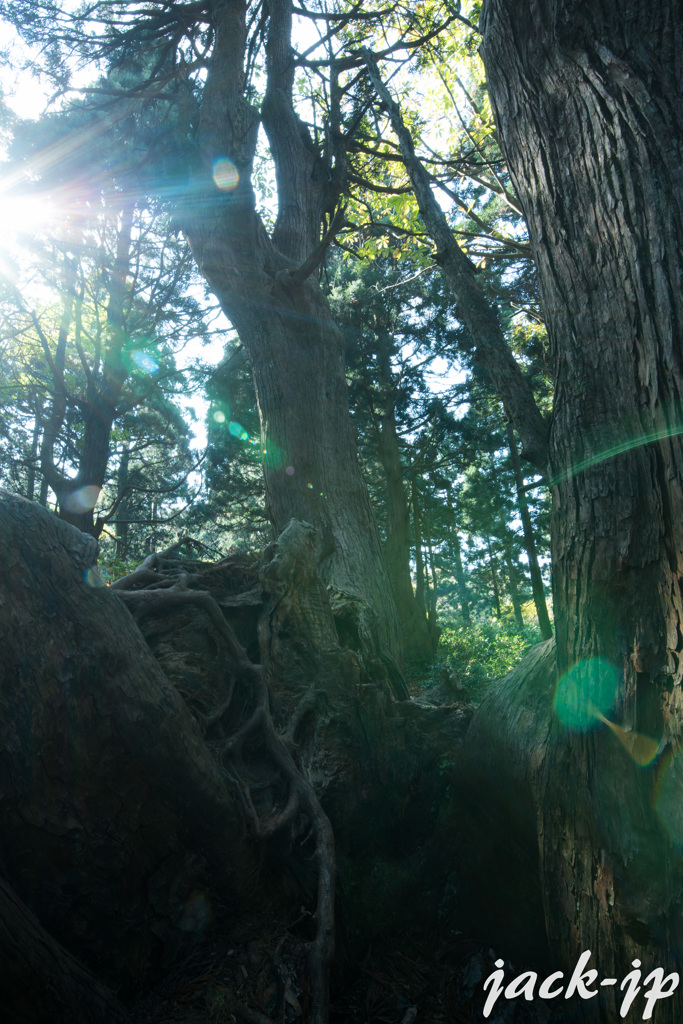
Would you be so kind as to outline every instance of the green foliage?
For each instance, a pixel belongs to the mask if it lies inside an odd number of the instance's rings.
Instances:
[[[536,626],[525,625],[522,630],[509,623],[499,623],[491,621],[480,621],[445,628],[440,636],[438,656],[438,664],[447,668],[447,688],[466,690],[470,699],[476,703],[482,698],[489,683],[511,671],[533,644],[541,641],[540,632]]]

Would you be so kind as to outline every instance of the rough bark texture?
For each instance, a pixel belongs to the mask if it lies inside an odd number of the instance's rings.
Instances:
[[[321,539],[319,559],[325,581],[369,605],[376,618],[379,638],[394,655],[399,651],[397,619],[369,500],[357,459],[346,393],[343,335],[334,322],[326,299],[315,277],[298,272],[318,246],[332,168],[325,169],[305,126],[297,118],[292,104],[291,12],[288,0],[277,0],[269,6],[266,95],[261,113],[275,163],[278,191],[278,219],[271,238],[256,211],[251,176],[260,114],[246,100],[243,67],[246,43],[246,6],[238,0],[227,0],[215,5],[216,37],[203,96],[199,137],[204,167],[198,172],[197,201],[182,212],[181,220],[199,267],[235,327],[249,355],[258,399],[268,510],[277,536],[293,517],[315,526]],[[234,190],[221,193],[210,177],[214,161],[228,156],[240,175]]]
[[[484,54],[493,104],[510,168],[529,225],[550,339],[556,387],[550,454],[553,500],[554,607],[560,677],[579,660],[599,656],[615,666],[619,689],[610,714],[620,726],[655,737],[675,752],[679,746],[683,711],[681,695],[683,448],[681,441],[683,281],[683,199],[681,73],[683,58],[680,10],[672,3],[579,3],[488,0],[483,13]],[[541,829],[542,866],[548,894],[547,921],[554,947],[569,962],[583,949],[598,950],[606,972],[621,971],[637,955],[647,967],[680,963],[683,895],[682,858],[655,806],[655,783],[667,766],[639,767],[604,725],[585,734],[564,730],[556,722],[545,768]],[[660,1021],[680,1020],[680,997],[659,1006]],[[667,775],[679,796],[675,759]],[[572,779],[572,801],[565,800],[567,777]]]
[[[34,504],[3,491],[0,506],[0,643],[4,654],[0,671],[0,778],[3,876],[51,934],[91,967],[124,989],[170,961],[202,935],[212,916],[237,904],[237,892],[244,894],[251,870],[242,817],[203,740],[198,725],[174,688],[168,683],[126,609],[108,588],[94,585],[95,542]]]

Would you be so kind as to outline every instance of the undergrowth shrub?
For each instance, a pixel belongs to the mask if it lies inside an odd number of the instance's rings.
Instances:
[[[520,629],[514,623],[483,621],[445,627],[441,633],[436,662],[429,682],[454,695],[463,691],[470,701],[477,703],[481,700],[489,683],[506,674],[518,663],[529,648],[542,639],[538,626],[526,625]]]

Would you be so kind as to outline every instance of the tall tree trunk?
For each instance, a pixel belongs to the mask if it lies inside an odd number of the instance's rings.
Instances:
[[[502,618],[502,612],[500,594],[500,590],[496,560],[492,547],[490,537],[486,538],[490,569],[495,611],[498,619]]]
[[[75,263],[68,264],[69,272],[65,287],[64,305],[55,355],[51,362],[54,390],[50,417],[44,429],[41,450],[41,471],[57,497],[59,517],[84,532],[99,537],[104,524],[93,512],[97,497],[105,482],[110,454],[111,432],[123,386],[128,374],[123,361],[123,347],[125,340],[125,307],[129,294],[127,279],[131,263],[134,199],[127,195],[121,214],[116,239],[116,256],[109,283],[109,299],[107,309],[107,342],[99,379],[95,374],[89,373],[84,409],[83,444],[76,475],[70,478],[55,464],[54,447],[64,422],[67,406],[67,393],[65,379],[66,352],[74,305],[76,270]]]
[[[519,591],[519,570],[513,554],[511,550],[507,549],[505,553],[505,562],[507,570],[508,582],[508,590],[512,604],[516,624],[521,629],[524,625],[524,621]]]
[[[447,482],[446,493],[447,505],[451,522],[450,539],[453,550],[457,588],[462,617],[465,623],[470,623],[470,610],[469,606],[470,598],[463,563],[461,545],[457,525],[456,510],[453,502],[451,485]]]
[[[516,485],[517,503],[523,530],[525,545],[529,564],[533,598],[540,630],[544,640],[550,639],[553,634],[546,603],[544,586],[538,558],[533,527],[525,492],[521,464],[512,426],[510,423],[507,433]]]
[[[399,108],[381,79],[375,58],[369,51],[364,51],[369,74],[373,85],[385,107],[398,140],[401,155],[412,184],[422,220],[437,248],[436,259],[455,297],[458,317],[466,327],[474,343],[474,359],[486,370],[509,416],[523,441],[524,455],[543,472],[547,459],[547,426],[535,402],[531,386],[514,357],[504,337],[497,310],[490,305],[477,279],[474,265],[460,247],[444,213],[432,192],[432,178],[415,152],[413,140]]]
[[[315,277],[324,209],[329,198],[329,177],[309,133],[295,113],[292,96],[294,67],[291,57],[291,8],[289,0],[275,0],[269,6],[267,45],[267,87],[261,115],[246,99],[243,69],[247,42],[246,5],[236,0],[215,4],[215,41],[202,100],[199,139],[204,163],[192,201],[180,215],[199,267],[237,331],[250,357],[259,408],[267,505],[276,534],[294,517],[316,526],[320,540],[319,562],[325,582],[365,603],[373,611],[379,641],[397,656],[400,650],[398,621],[369,499],[357,459],[346,393],[343,335],[334,323],[328,303]],[[251,177],[259,124],[262,119],[274,157],[278,191],[278,218],[271,238],[256,211]],[[231,190],[220,191],[220,164],[227,156],[235,172]]]
[[[427,612],[426,603],[426,589],[423,550],[422,524],[419,489],[417,474],[413,472],[411,483],[411,500],[413,515],[413,530],[415,549],[416,583],[415,588],[415,599],[419,614],[426,619]]]
[[[553,589],[561,699],[571,667],[581,695],[573,700],[590,730],[571,730],[556,719],[546,762],[540,825],[542,866],[547,892],[547,922],[552,944],[570,964],[583,949],[597,951],[602,972],[618,978],[637,956],[645,969],[680,963],[683,895],[680,807],[683,796],[679,750],[683,717],[683,594],[683,445],[680,439],[683,385],[683,166],[683,112],[680,83],[683,54],[680,9],[665,0],[630,3],[614,0],[575,4],[564,0],[487,0],[482,21],[487,78],[511,173],[524,207],[538,268],[557,387],[551,439]],[[593,680],[613,673],[615,696],[603,710],[623,728],[652,736],[675,753],[654,772],[636,763],[611,729],[595,721]],[[681,989],[656,1008],[661,1023],[681,1019]],[[652,787],[660,773],[659,805]],[[605,995],[614,1014],[617,994]]]
[[[420,611],[414,593],[411,574],[410,516],[406,491],[405,468],[402,462],[395,413],[395,383],[392,372],[388,346],[383,344],[377,354],[377,367],[384,400],[384,408],[376,419],[379,453],[386,484],[386,541],[384,547],[385,560],[399,619],[406,636],[405,652],[419,659],[432,652],[427,618]]]
[[[432,541],[429,515],[426,513],[424,518],[430,582],[431,584],[428,590],[428,621],[432,647],[432,651],[435,652],[438,643],[439,629],[437,622],[437,605],[438,597],[437,576]]]
[[[123,560],[127,557],[129,542],[129,526],[128,517],[130,513],[129,499],[125,496],[120,499],[117,511],[117,516],[115,524],[116,548],[116,557]],[[129,480],[129,462],[130,458],[129,443],[127,442],[122,452],[117,474],[117,489],[119,497],[127,492]]]

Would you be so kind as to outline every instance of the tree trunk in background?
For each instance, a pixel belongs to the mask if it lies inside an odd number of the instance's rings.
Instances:
[[[413,516],[413,532],[415,548],[416,581],[415,588],[415,599],[419,614],[426,619],[427,614],[426,601],[426,591],[423,549],[422,527],[419,488],[417,475],[413,472],[411,483],[411,500]]]
[[[496,617],[499,619],[502,617],[502,612],[500,596],[500,591],[496,561],[495,555],[492,549],[490,537],[487,537],[486,539],[489,562],[494,603]]]
[[[127,555],[129,542],[129,526],[128,517],[130,513],[129,502],[126,496],[120,500],[117,510],[115,525],[116,547],[116,559],[125,559]],[[126,491],[129,480],[129,463],[130,455],[128,441],[122,452],[117,474],[117,493],[119,497]]]
[[[461,546],[457,526],[456,512],[453,501],[451,485],[447,482],[446,491],[447,504],[451,522],[450,539],[453,547],[456,579],[463,622],[470,623],[469,594],[463,564]]]
[[[293,517],[316,526],[320,540],[319,560],[323,579],[335,589],[365,603],[373,611],[379,643],[398,657],[400,649],[398,621],[367,491],[358,463],[346,392],[343,334],[338,330],[314,271],[302,269],[318,246],[330,182],[307,130],[295,114],[292,99],[294,67],[291,58],[291,10],[288,0],[277,0],[269,6],[266,93],[261,113],[245,98],[246,4],[225,2],[215,5],[215,42],[203,94],[199,138],[203,162],[194,196],[179,214],[198,265],[250,356],[261,422],[261,440],[268,511],[277,535]],[[260,120],[267,133],[276,168],[279,213],[271,238],[256,211],[251,176]],[[235,173],[231,189],[220,190],[212,176],[216,161],[227,158]]]
[[[94,513],[94,506],[106,479],[110,453],[111,434],[123,385],[128,375],[123,359],[128,275],[131,268],[134,202],[132,196],[126,196],[116,235],[116,257],[108,284],[107,335],[100,374],[89,375],[83,410],[83,443],[76,476],[67,477],[56,464],[54,448],[63,425],[67,407],[67,397],[65,377],[67,344],[72,322],[75,292],[76,268],[72,266],[64,288],[65,296],[56,351],[51,365],[54,391],[49,419],[44,428],[41,449],[40,469],[56,496],[60,518],[87,534],[99,537],[104,524]]]
[[[401,457],[394,405],[395,382],[392,373],[388,346],[382,344],[377,354],[377,366],[380,382],[385,398],[384,407],[378,419],[378,448],[386,483],[386,541],[384,547],[385,560],[399,619],[406,638],[404,646],[407,653],[420,660],[432,652],[428,624],[423,608],[421,613],[414,591],[411,574],[410,516],[406,491],[405,470]]]
[[[615,697],[607,714],[623,728],[659,739],[670,750],[669,761],[642,767],[604,724],[585,731],[565,729],[556,718],[546,760],[539,824],[547,925],[554,952],[572,965],[582,950],[596,950],[601,974],[621,978],[635,956],[642,961],[644,974],[654,967],[679,967],[683,945],[682,781],[681,744],[683,648],[683,445],[680,440],[683,390],[683,258],[683,109],[680,84],[683,50],[680,9],[662,0],[647,2],[542,0],[531,6],[522,0],[487,0],[482,17],[487,78],[508,163],[528,221],[550,339],[556,389],[551,441],[553,590],[559,678],[583,659],[602,659],[574,672],[583,683],[575,704],[589,725],[596,692],[614,674]],[[659,1024],[682,1019],[682,988],[656,1008]],[[617,993],[604,991],[609,1013],[616,1015]]]
[[[545,591],[537,553],[534,532],[525,491],[521,464],[512,426],[509,424],[507,433],[516,485],[517,502],[523,529],[524,540],[529,564],[533,598],[540,630],[544,640],[550,639],[553,634],[548,612],[545,596]]]
[[[516,624],[520,628],[524,627],[524,622],[520,597],[519,592],[519,570],[511,550],[506,550],[505,555],[505,562],[507,570],[508,582],[508,590],[512,604]]]
[[[440,632],[437,614],[438,590],[436,569],[432,544],[430,521],[428,513],[426,513],[424,519],[425,539],[426,543],[428,563],[427,568],[427,610],[430,641],[432,654],[436,654]]]

